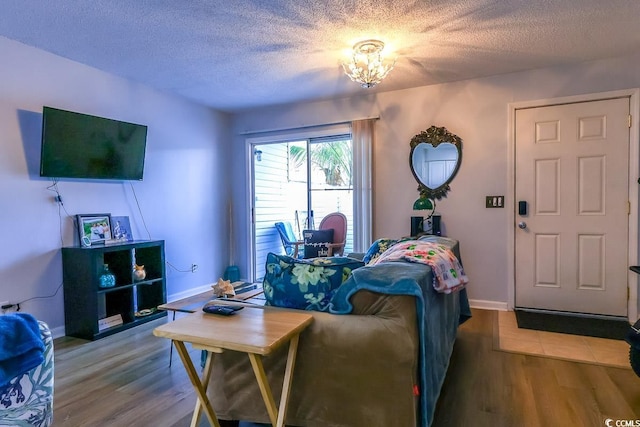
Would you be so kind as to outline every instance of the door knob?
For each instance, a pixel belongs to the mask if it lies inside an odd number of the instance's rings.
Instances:
[[[523,221],[518,223],[518,227],[521,229],[525,229],[527,228],[527,224]]]

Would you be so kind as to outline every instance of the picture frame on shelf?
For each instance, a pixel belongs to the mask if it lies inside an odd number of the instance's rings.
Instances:
[[[112,235],[113,240],[120,242],[129,242],[134,240],[130,223],[128,216],[112,216],[111,219],[112,231],[111,235]]]
[[[87,247],[96,244],[103,244],[107,241],[112,239],[111,226],[111,215],[107,213],[105,214],[80,214],[76,215],[78,231],[81,245]]]

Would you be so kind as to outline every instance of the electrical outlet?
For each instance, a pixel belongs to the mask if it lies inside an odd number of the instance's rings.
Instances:
[[[196,264],[192,264],[191,267],[191,272],[194,273],[196,273],[194,272],[198,269],[198,265]]]

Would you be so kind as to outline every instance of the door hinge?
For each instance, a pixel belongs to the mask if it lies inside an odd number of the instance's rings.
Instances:
[[[631,128],[632,126],[632,115],[629,114],[628,117],[628,127]]]
[[[627,203],[627,214],[630,215],[631,211],[631,205],[629,200]]]

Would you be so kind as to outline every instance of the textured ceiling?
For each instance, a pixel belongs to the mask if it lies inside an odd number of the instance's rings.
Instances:
[[[368,38],[380,38],[397,59],[395,68],[384,82],[370,91],[387,91],[627,54],[640,50],[640,0],[425,0],[419,1],[269,0],[0,0],[0,35],[162,90],[175,93],[224,111],[234,111],[267,105],[348,96],[366,91],[345,76],[340,65],[355,42]]]

